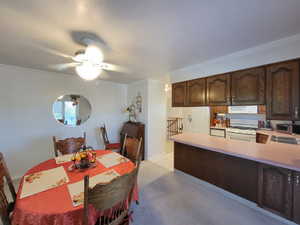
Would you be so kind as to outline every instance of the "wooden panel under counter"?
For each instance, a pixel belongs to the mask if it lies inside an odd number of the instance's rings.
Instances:
[[[261,207],[288,219],[300,224],[300,218],[299,214],[300,206],[300,154],[299,145],[291,145],[267,141],[266,145],[252,142],[246,142],[235,140],[227,140],[223,138],[210,136],[206,134],[192,133],[184,133],[171,138],[174,142],[174,165],[175,169],[179,170],[219,187],[232,193],[256,203]],[[257,131],[263,133],[272,134],[275,132],[265,131]]]
[[[182,171],[221,188],[254,202],[257,202],[257,186],[258,176],[257,163],[252,161],[238,158],[215,152],[179,143],[175,142],[174,145],[174,165],[175,169]]]

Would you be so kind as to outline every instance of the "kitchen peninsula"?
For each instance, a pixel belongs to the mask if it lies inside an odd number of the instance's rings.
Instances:
[[[226,139],[198,133],[185,133],[171,137],[174,142],[174,165],[175,169],[179,170],[226,190],[256,203],[261,207],[271,211],[281,216],[300,224],[300,186],[299,182],[300,176],[300,145],[277,143],[269,141],[265,144]]]

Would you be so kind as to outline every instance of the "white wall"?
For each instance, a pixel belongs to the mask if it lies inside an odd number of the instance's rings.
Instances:
[[[0,65],[0,122],[1,126],[0,141],[0,151],[3,152],[13,177],[17,177],[21,176],[30,168],[40,162],[48,159],[54,157],[54,153],[52,139],[52,135],[62,138],[73,136],[81,136],[84,131],[87,131],[87,143],[95,148],[103,148],[103,143],[97,128],[104,121],[108,129],[108,135],[111,140],[115,141],[119,139],[119,130],[124,122],[127,118],[123,111],[127,102],[127,87],[124,85],[101,81],[86,82],[76,76],[60,74],[9,66]],[[56,122],[52,114],[52,105],[56,98],[65,94],[79,94],[84,96],[90,101],[92,108],[91,118],[85,123],[79,127],[75,128],[66,127]]]
[[[135,82],[128,85],[127,98],[127,100],[128,106],[133,103],[135,104],[136,100],[136,96],[140,93],[142,98],[142,112],[137,114],[137,118],[138,122],[147,123],[148,109],[148,81],[146,80],[140,80],[142,81]]]
[[[300,57],[300,34],[293,36],[266,44],[234,53],[223,57],[218,58],[187,67],[171,72],[171,78],[170,76],[171,83],[203,77],[243,69],[267,64],[296,58]]]
[[[153,80],[148,80],[148,135],[149,133],[148,140],[148,158],[156,158],[165,153],[166,151],[166,140],[167,136],[166,129],[166,122],[167,118],[166,109],[166,94],[164,89],[164,85],[161,81]]]
[[[164,85],[161,81],[153,80],[143,80],[128,85],[128,99],[127,97],[128,104],[131,104],[139,92],[141,95],[143,100],[142,107],[142,113],[138,113],[137,120],[145,124],[145,151],[146,159],[152,158],[162,154],[165,152],[166,132],[166,98],[164,90]]]

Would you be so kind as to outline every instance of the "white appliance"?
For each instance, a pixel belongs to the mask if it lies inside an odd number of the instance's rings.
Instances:
[[[239,140],[251,142],[256,142],[256,130],[254,129],[243,128],[245,129],[239,128],[228,128],[226,134],[227,139],[232,140]]]
[[[251,142],[256,142],[256,130],[258,127],[258,120],[254,119],[250,120],[244,119],[231,119],[230,122],[230,128],[227,128],[226,137],[231,140],[239,140]]]
[[[228,109],[228,113],[233,114],[257,114],[258,112],[258,106],[256,105],[252,106],[229,106]]]

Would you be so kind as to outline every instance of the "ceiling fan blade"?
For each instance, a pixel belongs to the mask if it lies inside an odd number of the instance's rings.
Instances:
[[[70,68],[74,67],[80,64],[80,63],[75,62],[73,63],[67,63],[61,64],[49,65],[48,68],[53,69],[60,71]]]
[[[73,59],[73,56],[72,56],[65,54],[53,49],[44,48],[45,51],[51,54],[56,55],[61,57]]]
[[[72,59],[73,57],[73,56],[66,54],[63,53],[55,49],[47,47],[43,45],[36,43],[28,43],[34,47],[38,48],[43,51],[53,55],[59,56],[64,58],[68,58]]]
[[[125,73],[130,73],[130,70],[124,67],[113,64],[103,62],[101,65],[101,68],[104,70],[116,72]]]

